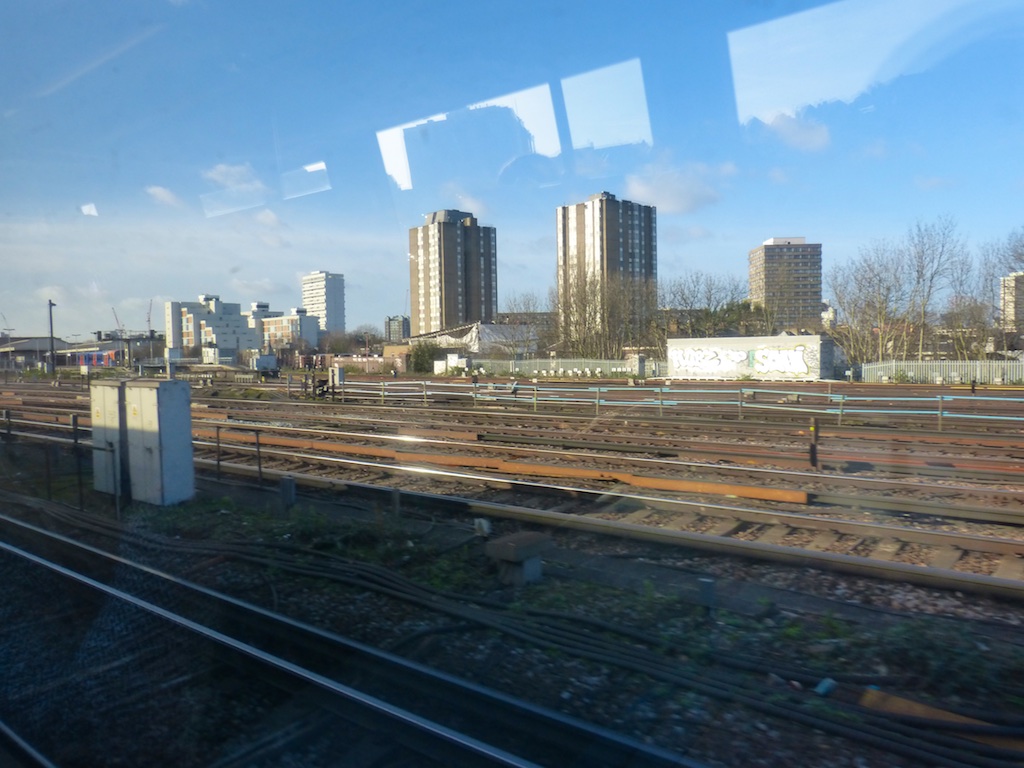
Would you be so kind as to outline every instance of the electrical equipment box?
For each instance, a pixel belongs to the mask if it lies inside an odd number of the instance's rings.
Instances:
[[[96,491],[125,497],[129,490],[127,427],[124,408],[124,381],[114,380],[94,381],[90,386],[90,401],[92,424],[94,487]]]
[[[192,445],[190,399],[191,388],[187,382],[160,380],[135,380],[125,384],[125,419],[127,424],[129,473],[132,500],[163,506],[191,499],[195,492],[195,480]]]

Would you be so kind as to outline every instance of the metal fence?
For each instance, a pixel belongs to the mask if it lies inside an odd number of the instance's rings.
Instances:
[[[876,363],[863,364],[861,368],[861,381],[872,383],[966,384],[973,381],[979,384],[1024,384],[1024,361],[1017,360],[997,361],[915,361],[899,360]]]

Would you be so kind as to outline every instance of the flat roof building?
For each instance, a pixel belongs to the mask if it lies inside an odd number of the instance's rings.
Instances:
[[[329,333],[345,333],[345,288],[344,275],[322,271],[316,271],[301,277],[302,306],[310,316],[319,317],[319,330]]]
[[[822,245],[807,243],[805,237],[772,237],[749,252],[749,299],[752,304],[763,308],[767,324],[772,332],[791,330],[819,330],[822,323]]]
[[[385,321],[384,333],[386,342],[399,342],[410,337],[411,333],[410,316],[400,315],[395,316],[388,316]]]
[[[426,215],[424,224],[409,230],[410,295],[411,301],[410,332],[414,336],[475,322],[492,323],[497,303],[496,229],[480,225],[472,214],[454,210],[443,210]]]
[[[242,314],[240,304],[222,302],[218,295],[202,294],[197,302],[165,302],[165,341],[168,350],[188,350],[198,346],[215,347],[221,350],[221,354],[245,350],[258,349],[263,345],[261,332],[250,326],[248,317]]]
[[[655,207],[618,199],[607,191],[590,196],[586,202],[558,207],[556,222],[557,260],[557,282],[560,324],[563,336],[584,329],[604,316],[601,305],[604,290],[612,279],[619,278],[636,288],[655,281],[657,277],[657,224]]]

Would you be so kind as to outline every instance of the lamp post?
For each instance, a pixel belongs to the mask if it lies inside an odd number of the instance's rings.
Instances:
[[[48,369],[49,373],[55,373],[55,349],[53,329],[53,315],[52,310],[56,305],[52,300],[48,300],[49,324],[49,343],[50,357]]]

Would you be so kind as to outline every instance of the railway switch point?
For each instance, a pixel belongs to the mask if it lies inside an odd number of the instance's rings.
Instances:
[[[542,575],[542,553],[551,547],[552,541],[549,535],[537,532],[526,531],[508,535],[487,543],[485,549],[487,556],[496,561],[501,583],[519,587],[528,583],[539,581]]]

